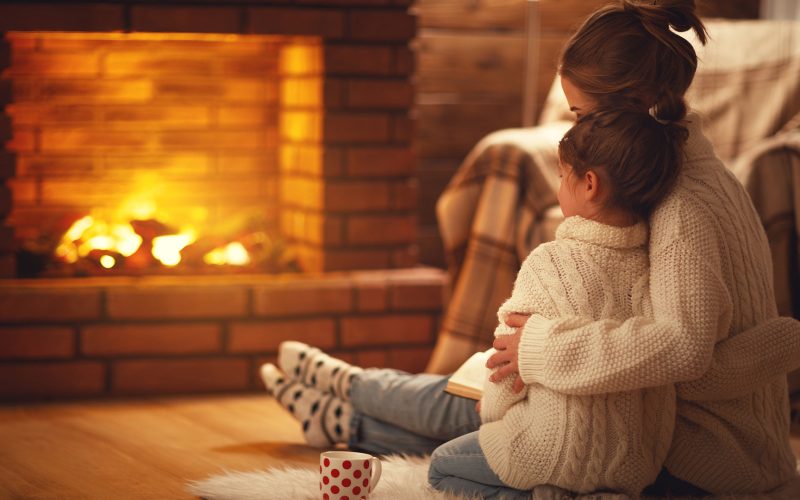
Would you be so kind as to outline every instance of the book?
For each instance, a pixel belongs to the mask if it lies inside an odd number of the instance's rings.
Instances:
[[[484,384],[489,374],[490,370],[486,367],[486,363],[489,357],[497,351],[493,348],[483,352],[478,352],[474,354],[455,371],[450,378],[444,390],[451,394],[479,401],[482,396]]]

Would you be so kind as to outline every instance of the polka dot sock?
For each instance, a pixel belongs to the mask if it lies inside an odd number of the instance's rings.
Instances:
[[[332,357],[318,349],[297,341],[285,341],[279,345],[278,364],[285,373],[295,380],[299,381],[308,386],[316,388],[322,391],[329,392],[343,400],[348,401],[351,382],[354,377],[363,371],[363,369]]]
[[[349,436],[349,427],[352,414],[352,405],[328,393],[323,392],[315,388],[306,386],[285,376],[277,367],[271,364],[264,364],[259,371],[268,392],[274,396],[282,406],[294,416],[302,425],[304,436],[308,444],[315,447],[328,447],[338,443],[347,443]]]

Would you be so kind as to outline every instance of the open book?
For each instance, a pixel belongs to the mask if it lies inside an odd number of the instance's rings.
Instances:
[[[478,400],[481,398],[485,381],[488,378],[489,370],[486,366],[487,359],[497,351],[493,348],[486,351],[473,354],[469,359],[456,370],[450,378],[446,387],[445,391],[451,394],[471,399]]]

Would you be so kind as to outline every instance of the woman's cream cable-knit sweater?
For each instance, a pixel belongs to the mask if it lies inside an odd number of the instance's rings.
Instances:
[[[635,497],[656,478],[662,466],[671,440],[675,413],[675,393],[673,385],[632,391],[588,396],[562,394],[538,384],[529,385],[519,396],[511,391],[509,381],[502,384],[487,383],[481,407],[482,426],[479,433],[480,445],[491,467],[505,483],[521,490],[542,484],[556,485],[576,492],[619,491]],[[536,313],[551,318],[573,315],[621,321],[634,315],[652,315],[648,290],[647,227],[642,223],[624,228],[609,226],[578,217],[570,217],[558,228],[555,241],[540,245],[524,262],[515,282],[512,296],[500,308],[498,334],[504,333],[504,321],[509,313]],[[627,353],[621,352],[619,356],[634,359],[636,346],[634,342]]]
[[[652,313],[628,319],[597,320],[586,314],[552,320],[533,315],[523,329],[519,349],[520,376],[527,384],[538,383],[557,391],[573,394],[598,394],[675,383],[678,398],[674,439],[664,466],[674,475],[712,493],[764,493],[779,486],[795,474],[795,459],[789,444],[789,416],[786,371],[797,366],[800,334],[796,320],[777,317],[768,242],[746,191],[717,158],[709,141],[704,137],[698,116],[691,113],[687,119],[690,134],[686,149],[687,158],[677,186],[653,214],[649,247]]]

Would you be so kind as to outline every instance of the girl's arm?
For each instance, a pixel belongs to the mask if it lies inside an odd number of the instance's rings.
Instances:
[[[547,245],[546,243],[530,254],[523,263],[515,281],[511,297],[501,306],[498,312],[499,324],[494,333],[497,339],[515,332],[515,330],[506,326],[505,322],[509,315],[517,313],[531,314],[535,313],[556,317],[557,310],[541,281],[538,274],[544,271],[543,266],[548,267],[549,258],[545,258]],[[513,380],[508,379],[498,383],[491,382],[491,375],[497,370],[492,370],[484,384],[484,391],[481,403],[481,420],[485,423],[501,419],[508,409],[519,401],[525,398],[527,393],[523,390],[513,391]]]
[[[484,385],[484,392],[481,401],[480,415],[482,423],[487,423],[500,420],[509,408],[519,401],[525,398],[527,394],[525,390],[515,393],[512,389],[512,381],[507,379],[499,383],[488,382],[488,378]]]

